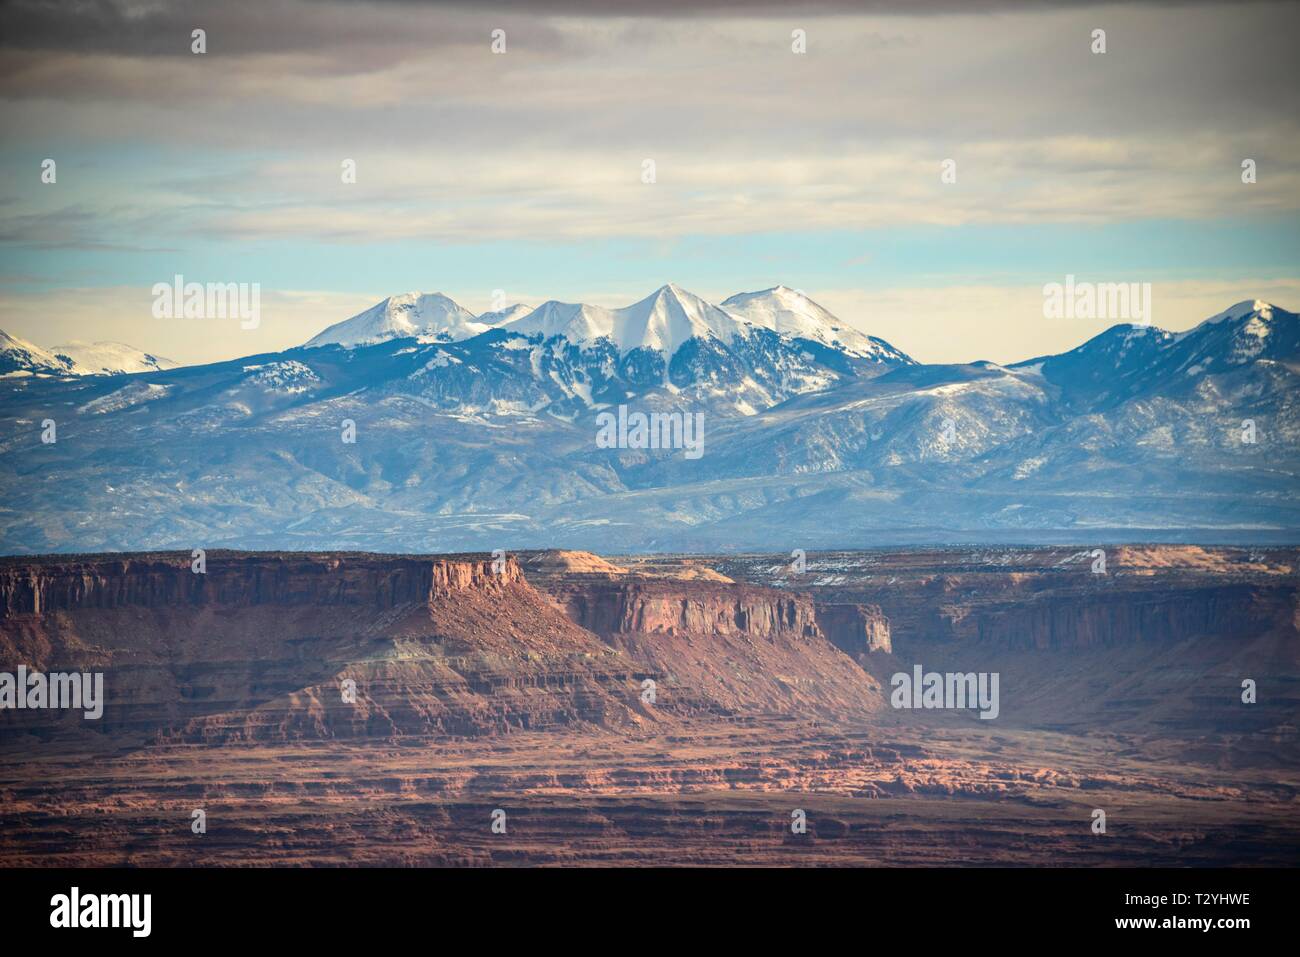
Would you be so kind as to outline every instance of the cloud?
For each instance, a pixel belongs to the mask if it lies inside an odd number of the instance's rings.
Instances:
[[[746,157],[670,148],[643,152],[594,146],[579,155],[558,151],[497,152],[467,164],[453,149],[439,148],[417,156],[403,150],[373,148],[355,154],[357,183],[343,184],[339,153],[312,152],[208,173],[174,174],[161,192],[145,189],[130,207],[107,179],[97,201],[87,194],[76,205],[37,213],[21,207],[0,211],[0,242],[46,247],[66,245],[149,248],[203,240],[281,240],[341,243],[412,241],[573,240],[812,232],[920,225],[1108,223],[1148,219],[1195,219],[1291,214],[1300,202],[1300,169],[1264,161],[1264,187],[1241,184],[1239,152],[1207,132],[1175,140],[1107,141],[1064,138],[966,143],[957,159],[957,183],[941,183],[942,155],[931,141],[901,141],[877,149],[853,148],[828,157],[814,151]],[[642,162],[655,162],[656,182],[642,182]]]
[[[442,4],[356,3],[309,0],[225,0],[218,4],[197,0],[80,0],[74,3],[51,3],[40,0],[12,0],[0,6],[0,49],[153,57],[190,57],[192,31],[199,27],[207,33],[209,55],[221,57],[266,53],[325,52],[345,53],[358,65],[374,67],[381,50],[390,58],[467,44],[482,38],[482,18],[469,7]]]
[[[849,16],[831,4],[809,28],[809,53],[792,55],[786,14],[677,18],[542,17],[519,8],[505,56],[490,53],[490,15],[418,4],[277,3],[253,7],[89,3],[60,26],[28,3],[0,7],[13,26],[0,67],[0,116],[11,142],[37,144],[44,155],[88,159],[77,201],[79,242],[167,248],[198,234],[231,238],[320,236],[340,243],[410,238],[475,241],[532,234],[573,238],[970,222],[1121,221],[1139,217],[1236,217],[1294,211],[1300,191],[1300,131],[1292,101],[1300,70],[1289,42],[1300,22],[1296,7],[1116,8],[927,16]],[[32,156],[0,153],[6,179],[3,233],[16,242],[46,210],[23,184]],[[189,26],[200,19],[209,26],[210,54],[188,54]],[[1103,57],[1089,53],[1090,28],[1104,21],[1111,49]],[[1239,163],[1248,156],[1259,163],[1260,182],[1248,191],[1239,183]],[[936,165],[947,157],[958,161],[958,183],[940,190]],[[345,157],[358,161],[359,182],[342,191],[337,169]],[[645,157],[658,163],[658,184],[643,188],[638,176]]]
[[[418,40],[428,49],[476,40],[486,18],[499,27],[511,22],[535,24],[554,19],[677,21],[795,18],[819,20],[849,15],[928,17],[1042,12],[1042,0],[803,0],[526,0],[497,0],[489,5],[470,0],[396,0],[355,4],[322,0],[226,0],[218,5],[200,0],[80,0],[74,3],[51,3],[40,0],[11,0],[0,7],[0,48],[161,56],[187,56],[191,29],[202,27],[213,38],[213,51],[260,52],[348,48],[361,58],[381,48],[408,48]],[[1087,8],[1108,6],[1103,0],[1060,0],[1054,7]],[[1199,0],[1149,0],[1141,6],[1187,6]]]

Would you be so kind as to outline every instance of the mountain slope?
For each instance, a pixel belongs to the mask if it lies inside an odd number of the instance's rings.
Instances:
[[[81,374],[100,375],[130,374],[175,368],[177,363],[169,359],[152,355],[126,344],[110,341],[85,342],[78,340],[72,340],[66,343],[52,347],[49,352],[62,359],[70,360],[75,370]]]
[[[691,338],[716,339],[727,342],[750,331],[750,323],[670,283],[640,301],[619,309],[606,309],[584,305],[548,302],[532,313],[505,326],[510,331],[525,335],[560,336],[575,344],[591,344],[607,338],[622,354],[638,349],[661,351],[669,359]]]
[[[104,725],[114,732],[198,743],[313,738],[396,738],[434,733],[474,736],[575,725],[609,727],[654,725],[667,717],[640,704],[638,675],[647,671],[569,620],[525,581],[512,557],[497,570],[488,556],[395,556],[352,554],[244,554],[212,551],[203,575],[192,574],[189,553],[46,561],[24,566],[0,561],[0,656],[42,667],[90,666],[116,675],[107,685]],[[80,716],[56,710],[26,712],[19,727],[47,732],[56,727],[84,729]],[[356,695],[349,701],[343,691],[349,680]]]
[[[388,298],[357,315],[328,327],[304,345],[309,348],[335,344],[347,347],[373,344],[396,338],[428,336],[453,341],[472,337],[486,332],[489,326],[476,320],[473,314],[442,294],[412,292]]]
[[[335,344],[128,377],[28,375],[6,378],[0,397],[0,551],[29,552],[239,546],[425,551],[530,547],[588,548],[599,551],[789,549],[913,542],[1144,539],[1278,540],[1300,534],[1300,337],[1295,313],[1249,304],[1181,335],[1119,326],[1069,352],[1015,365],[882,363],[711,312],[674,289],[662,289],[614,319],[590,313],[594,338],[566,325],[498,328],[458,341],[404,337],[348,348]],[[676,412],[703,417],[701,455],[688,458],[682,448],[599,444],[598,416],[623,406],[630,412]],[[41,442],[46,417],[58,421],[58,443]]]
[[[737,294],[723,301],[724,308],[747,319],[754,324],[793,338],[810,340],[859,358],[869,358],[882,362],[912,363],[910,358],[882,340],[868,336],[844,324],[829,312],[798,291],[779,285],[770,289],[759,292]]]
[[[51,352],[25,340],[10,335],[0,330],[0,375],[30,375],[34,374],[57,375],[75,374],[73,361],[55,355]]]
[[[1189,394],[1199,389],[1209,377],[1270,363],[1293,363],[1300,350],[1300,319],[1296,314],[1261,301],[1242,301],[1188,331],[1175,334],[1155,327],[1124,324],[1114,326],[1067,353],[1018,362],[1011,368],[1035,372],[1061,391],[1064,399],[1075,409],[1093,411],[1114,407],[1133,398],[1154,393]]]
[[[482,313],[478,316],[476,321],[483,325],[493,327],[501,326],[523,317],[534,311],[534,307],[521,303],[511,305],[499,310]]]

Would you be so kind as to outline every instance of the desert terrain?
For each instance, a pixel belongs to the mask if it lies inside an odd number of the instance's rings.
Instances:
[[[1101,572],[1093,548],[953,548],[728,556],[616,555],[548,551],[492,556],[209,552],[201,575],[182,552],[0,558],[0,670],[103,672],[106,701],[100,720],[60,710],[0,710],[0,866],[483,865],[966,865],[1293,866],[1300,862],[1300,665],[1295,550],[1128,545],[1106,548]],[[998,673],[1001,707],[992,721],[969,709],[898,709],[891,704],[891,675],[924,670]],[[1242,701],[1243,680],[1256,682],[1255,703]]]

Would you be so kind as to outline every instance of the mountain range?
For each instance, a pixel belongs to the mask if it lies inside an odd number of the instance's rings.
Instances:
[[[88,342],[75,340],[46,349],[0,331],[0,376],[45,375],[114,375],[171,369],[178,365],[172,360],[152,355],[125,344],[111,341]]]
[[[623,309],[553,301],[475,315],[441,293],[395,295],[285,351],[184,368],[118,343],[45,349],[0,333],[0,482],[4,490],[0,551],[12,553],[208,547],[434,551],[560,547],[604,551],[781,550],[915,543],[1067,540],[1270,541],[1295,539],[1300,327],[1296,314],[1261,301],[1244,301],[1182,333],[1119,323],[1068,352],[1015,363],[924,364],[843,322],[800,292],[780,286],[711,303],[671,283]],[[672,448],[607,448],[596,441],[599,415],[619,410],[703,414],[703,454],[693,459]]]

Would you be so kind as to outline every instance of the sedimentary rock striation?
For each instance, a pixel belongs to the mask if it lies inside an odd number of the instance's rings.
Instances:
[[[0,710],[0,864],[495,864],[636,863],[856,864],[1298,864],[1300,666],[1293,550],[1124,548],[1108,550],[1105,574],[1093,573],[1091,552],[1071,549],[973,550],[809,554],[806,575],[793,576],[782,556],[620,556],[545,551],[513,557],[208,552],[201,575],[182,553],[0,559],[0,670],[103,671],[106,702],[100,721],[73,712]],[[886,694],[892,673],[925,670],[1000,674],[1000,713],[993,722],[961,710],[893,710]],[[1093,808],[1104,807],[1120,840],[1099,840],[1088,830]],[[210,831],[199,841],[188,831],[191,809],[205,807]],[[508,835],[492,834],[487,815],[501,807],[511,816]],[[790,835],[789,813],[807,811],[807,841]],[[1243,678],[1258,686],[1255,704],[1243,702]]]
[[[0,558],[0,614],[6,618],[62,611],[81,611],[131,606],[151,609],[186,605],[236,607],[269,605],[365,606],[381,609],[440,598],[467,589],[498,591],[521,581],[518,562],[510,558],[496,568],[481,556],[377,556],[365,553],[256,554],[214,551],[210,569],[204,554],[202,574],[195,571],[195,558],[174,553],[113,556],[52,556],[44,558]]]
[[[636,692],[641,677],[633,664],[566,619],[524,581],[514,560],[496,565],[480,556],[267,555],[212,552],[198,574],[186,554],[0,562],[0,659],[49,670],[90,669],[105,672],[108,702],[101,726],[84,730],[57,712],[0,715],[10,725],[193,740],[394,737],[416,733],[477,734],[578,722],[609,725],[656,720],[640,706]]]

